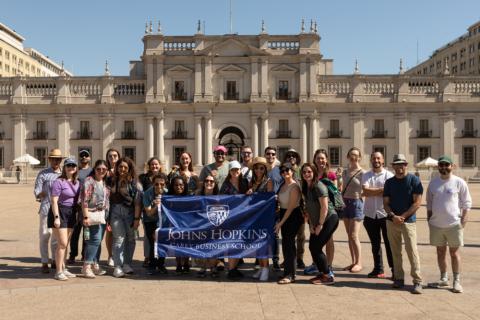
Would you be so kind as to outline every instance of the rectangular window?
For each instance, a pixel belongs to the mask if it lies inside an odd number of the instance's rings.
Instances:
[[[90,121],[80,121],[80,126],[79,139],[91,139],[92,135],[92,133],[90,130]]]
[[[47,126],[47,122],[42,120],[43,121],[36,121],[36,132],[33,133],[34,136],[32,137],[35,139],[42,139],[40,140],[47,139],[48,137]]]
[[[476,151],[475,146],[463,146],[462,150],[462,154],[463,158],[462,166],[467,167],[472,167],[476,166]]]
[[[172,137],[175,139],[186,139],[187,137],[187,132],[185,129],[185,121],[183,120],[175,120],[175,124],[174,122],[175,127],[173,134],[172,132]]]
[[[333,166],[340,166],[341,164],[340,160],[341,158],[341,147],[337,146],[329,146],[328,149],[329,156],[330,160],[330,164]]]
[[[463,137],[475,137],[476,135],[474,131],[474,119],[466,119],[465,118],[464,123]]]
[[[284,80],[280,80],[278,83],[278,90],[277,99],[280,100],[288,100],[289,98],[289,85],[288,81]]]
[[[34,157],[40,161],[40,164],[35,166],[35,167],[40,168],[42,168],[47,166],[47,147],[34,147]]]
[[[330,129],[331,130],[327,131],[329,139],[330,138],[339,138],[342,136],[342,132],[340,129],[339,120],[337,119],[331,119],[330,122]]]
[[[385,138],[386,134],[386,132],[384,128],[384,120],[382,119],[375,119],[374,122],[374,128],[372,133],[372,137],[375,138]]]
[[[283,119],[279,120],[279,128],[277,133],[277,137],[280,138],[290,138],[291,136],[291,132],[289,129],[289,123],[288,119]]]
[[[187,100],[187,97],[185,89],[185,85],[184,81],[175,81],[174,84],[174,100],[178,100],[182,101]]]
[[[136,139],[136,133],[134,125],[134,121],[130,120],[126,120],[125,122],[124,120],[124,130],[122,133],[122,139]]]
[[[418,146],[417,153],[417,162],[421,161],[431,156],[431,147],[429,146]]]
[[[4,148],[2,147],[0,147],[0,168],[4,168]]]
[[[236,81],[226,81],[226,90],[225,99],[228,100],[238,100],[239,98],[237,90],[237,85]]]
[[[431,137],[432,130],[429,130],[429,120],[427,119],[422,119],[420,120],[419,121],[419,130],[417,131],[419,139],[420,138],[426,138]]]
[[[375,152],[379,152],[383,155],[384,159],[387,159],[386,148],[386,146],[382,145],[374,145],[372,148],[372,153]]]
[[[174,162],[175,164],[179,164],[180,161],[179,160],[182,153],[186,151],[186,146],[174,146],[173,149],[174,158]]]
[[[130,158],[134,163],[136,160],[136,148],[134,147],[123,147],[122,150],[124,152],[122,152],[124,156]]]

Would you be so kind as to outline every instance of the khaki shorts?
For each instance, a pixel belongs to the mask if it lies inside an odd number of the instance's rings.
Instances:
[[[446,228],[440,228],[430,225],[429,224],[430,234],[430,244],[434,246],[443,246],[456,247],[460,247],[464,245],[463,238],[463,227],[459,224],[454,226]]]

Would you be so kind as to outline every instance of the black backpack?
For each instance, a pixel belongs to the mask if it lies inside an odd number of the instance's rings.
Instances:
[[[343,198],[342,194],[331,180],[327,178],[322,178],[321,181],[327,188],[330,202],[331,202],[336,212],[339,213],[343,211],[346,206],[343,200]]]

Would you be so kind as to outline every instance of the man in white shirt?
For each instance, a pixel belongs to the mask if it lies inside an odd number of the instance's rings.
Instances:
[[[241,167],[241,171],[243,178],[247,179],[249,183],[250,183],[252,176],[252,168],[251,168],[253,161],[254,156],[253,155],[252,148],[249,146],[243,146],[241,150],[241,156],[242,160]]]
[[[393,273],[393,259],[387,235],[387,229],[386,225],[387,215],[383,206],[383,188],[386,180],[394,176],[392,173],[384,169],[384,158],[381,152],[372,152],[370,159],[372,169],[362,175],[362,182],[363,196],[365,197],[364,208],[364,225],[371,242],[374,264],[374,268],[368,275],[369,278],[385,278],[382,254],[381,241],[383,235],[383,237],[387,256],[388,264]]]
[[[464,292],[460,282],[460,252],[459,248],[463,245],[463,230],[467,221],[468,212],[472,205],[472,201],[467,184],[464,180],[452,174],[453,162],[451,158],[445,155],[438,158],[438,169],[440,176],[431,180],[427,191],[427,216],[430,232],[430,244],[437,247],[437,259],[440,271],[440,279],[438,282],[429,284],[430,287],[447,287],[449,283],[447,271],[447,260],[446,256],[447,246],[449,247],[453,274],[453,292],[458,293]]]

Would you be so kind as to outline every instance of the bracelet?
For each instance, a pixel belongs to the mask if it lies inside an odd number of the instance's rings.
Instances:
[[[140,221],[140,217],[134,217],[134,220],[138,221],[139,219]]]

